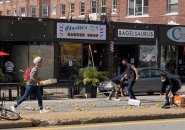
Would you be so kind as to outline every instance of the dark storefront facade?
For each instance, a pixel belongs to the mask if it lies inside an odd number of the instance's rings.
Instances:
[[[56,52],[58,56],[58,62],[56,68],[58,68],[58,75],[59,81],[68,81],[75,80],[76,77],[78,73],[78,69],[81,67],[84,67],[89,65],[93,65],[99,69],[100,70],[107,70],[108,66],[107,65],[107,45],[108,47],[107,40],[107,36],[108,30],[106,25],[101,22],[94,22],[88,23],[84,21],[75,21],[71,22],[61,21],[56,21],[55,25],[56,31],[56,41],[55,45],[57,50]]]
[[[170,26],[162,25],[164,26],[159,26],[159,41],[161,45],[161,68],[165,68],[166,69],[172,73],[175,73],[180,75],[182,79],[185,79],[185,27],[181,26]]]
[[[114,75],[116,75],[123,72],[123,67],[121,64],[121,60],[122,58],[126,58],[128,59],[130,63],[134,64],[135,66],[139,68],[146,67],[157,67],[159,63],[158,62],[159,59],[157,50],[159,45],[158,44],[158,38],[157,36],[158,26],[154,25],[143,24],[127,23],[112,23],[113,36],[112,40],[114,43],[114,51],[113,55],[114,71],[113,69]]]
[[[52,78],[54,75],[54,44],[53,46],[54,40],[54,23],[52,20],[46,19],[29,18],[13,17],[0,17],[0,50],[3,51],[7,52],[11,55],[8,56],[0,57],[1,68],[3,71],[4,67],[4,63],[8,60],[11,60],[14,64],[14,74],[13,79],[16,81],[22,79],[22,74],[19,70],[24,70],[29,66],[33,65],[33,58],[39,55],[43,57],[44,59],[43,64],[43,68],[41,71],[42,78],[45,79]],[[47,72],[43,70],[48,70]]]

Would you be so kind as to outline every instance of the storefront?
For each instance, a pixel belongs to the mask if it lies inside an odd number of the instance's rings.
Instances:
[[[0,57],[1,69],[4,69],[4,64],[7,60],[11,60],[14,64],[14,75],[13,77],[15,81],[22,79],[22,75],[23,75],[20,71],[20,70],[24,70],[29,66],[33,65],[33,58],[39,55],[40,56],[44,58],[43,62],[43,66],[41,70],[40,77],[43,79],[53,78],[54,76],[54,27],[54,23],[52,20],[46,19],[30,18],[14,17],[5,17],[1,16],[0,19],[0,51],[4,51],[9,53],[10,55],[8,56]]]
[[[88,23],[84,21],[78,21],[68,22],[64,21],[60,20],[62,21],[56,21],[56,39],[55,48],[58,57],[56,58],[58,59],[55,68],[57,68],[56,73],[58,76],[59,81],[68,81],[75,80],[78,73],[79,68],[82,67],[90,65],[94,65],[96,67],[100,70],[107,70],[107,56],[108,52],[107,47],[110,47],[107,43],[107,33],[108,33],[106,25],[101,22],[95,22]]]
[[[168,26],[164,25],[159,27],[159,41],[161,45],[161,68],[165,68],[166,69],[172,73],[179,74],[183,80],[184,78],[185,80],[185,27],[181,26]]]
[[[113,32],[112,38],[114,45],[113,59],[114,67],[114,75],[116,75],[123,72],[124,67],[122,66],[121,61],[122,58],[126,58],[130,61],[129,62],[133,64],[137,67],[157,67],[159,63],[158,62],[159,58],[158,53],[158,41],[157,36],[158,26],[154,25],[143,24],[127,23],[112,23],[112,29],[114,33]]]

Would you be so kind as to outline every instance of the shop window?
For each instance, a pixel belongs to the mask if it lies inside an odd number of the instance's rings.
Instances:
[[[75,8],[75,3],[70,3],[70,16],[74,17],[72,16],[74,16]]]
[[[117,0],[112,0],[112,13],[117,13]]]
[[[160,70],[154,69],[152,69],[151,72],[151,76],[154,77],[160,77],[161,74],[165,74],[165,72]]]
[[[65,4],[61,4],[61,9],[60,7],[61,11],[60,13],[61,15],[59,16],[64,17],[65,17],[66,9],[66,8]]]
[[[81,0],[80,5],[80,15],[85,15],[85,2],[84,1],[82,2]]]
[[[148,45],[141,45],[140,48],[140,52],[139,63],[139,67],[156,67],[157,63],[157,53],[156,46]]]
[[[148,15],[148,0],[128,0],[128,16],[139,16]]]
[[[48,5],[44,4],[43,6],[42,4],[42,17],[48,17]]]
[[[13,11],[13,15],[16,16],[17,16],[17,9],[14,9]]]
[[[97,11],[97,4],[96,0],[91,0],[91,13],[96,13]]]
[[[56,15],[56,4],[53,4],[52,7],[52,15]]]
[[[26,15],[26,11],[25,7],[20,7],[20,15],[21,17],[25,17]]]
[[[178,13],[178,0],[168,0],[168,13]]]
[[[139,78],[147,78],[151,77],[151,73],[150,69],[144,69],[146,70],[141,70],[139,73]]]
[[[78,74],[78,70],[82,65],[83,59],[83,55],[82,57],[83,53],[82,54],[83,50],[82,44],[78,43],[62,43],[62,45],[60,45],[60,58],[61,56],[60,60],[61,62],[60,66],[60,70],[59,75],[60,79],[65,80],[75,80],[75,79]]]
[[[8,8],[7,10],[7,16],[11,15],[10,14],[10,10]]]
[[[101,12],[102,14],[106,14],[106,0],[101,0]]]
[[[30,9],[30,16],[32,17],[36,17],[36,6],[31,6]]]

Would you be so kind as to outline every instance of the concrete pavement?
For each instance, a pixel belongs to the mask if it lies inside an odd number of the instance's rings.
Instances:
[[[39,114],[37,105],[37,101],[26,101],[18,108],[18,112],[20,112],[23,120],[18,121],[12,123],[8,121],[4,121],[0,120],[0,128],[14,128],[21,127],[21,121],[28,125],[26,127],[35,126],[41,126],[62,125],[73,124],[96,123],[106,122],[123,121],[136,120],[149,119],[153,119],[174,118],[185,117],[185,108],[180,108],[174,107],[170,109],[166,110],[160,108],[161,104],[163,104],[165,100],[159,100],[158,95],[151,96],[137,96],[137,98],[141,100],[142,106],[140,107],[132,107],[127,105],[128,97],[122,97],[120,101],[116,101],[112,100],[108,102],[105,97],[101,98],[91,99],[74,99],[52,100],[44,100],[44,107],[50,110],[50,113],[44,114]],[[6,102],[6,107],[8,108],[16,102]]]

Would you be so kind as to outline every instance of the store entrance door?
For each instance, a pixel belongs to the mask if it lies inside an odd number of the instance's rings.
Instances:
[[[139,50],[139,46],[137,45],[116,45],[115,49],[114,60],[114,76],[122,73],[123,71],[124,73],[124,69],[125,69],[122,64],[121,62],[123,58],[129,59],[128,60],[128,62],[136,66],[136,67],[138,66]]]

